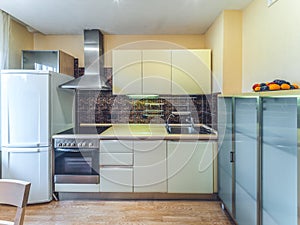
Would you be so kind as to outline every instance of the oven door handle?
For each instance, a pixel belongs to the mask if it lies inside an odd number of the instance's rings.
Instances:
[[[55,151],[60,152],[72,152],[77,153],[82,152],[83,149],[79,150],[80,149],[74,149],[66,148],[68,149],[60,148],[56,148]]]
[[[54,151],[61,152],[69,152],[73,153],[71,152],[76,153],[85,152],[89,153],[87,152],[92,152],[98,149],[91,149],[79,148],[81,149],[77,148],[54,148]]]

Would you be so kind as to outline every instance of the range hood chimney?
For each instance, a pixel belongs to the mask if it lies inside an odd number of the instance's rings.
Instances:
[[[103,55],[104,51],[103,46],[103,34],[99,31],[101,30],[94,29],[90,30],[84,30],[84,53],[85,71],[84,75],[80,77],[65,83],[60,86],[61,88],[68,89],[76,89],[93,90],[97,90],[108,91],[112,89],[107,83],[107,79],[104,73],[104,59]]]

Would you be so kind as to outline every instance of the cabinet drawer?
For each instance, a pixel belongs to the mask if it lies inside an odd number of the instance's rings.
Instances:
[[[100,165],[133,165],[133,153],[100,153]]]
[[[100,152],[103,153],[132,153],[133,151],[133,141],[123,140],[102,140],[104,141],[100,141]]]
[[[108,167],[110,168],[100,168],[100,192],[132,192],[133,190],[133,169],[131,168],[112,168]]]

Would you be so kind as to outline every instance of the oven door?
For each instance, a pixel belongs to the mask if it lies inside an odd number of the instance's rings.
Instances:
[[[58,148],[54,150],[55,157],[54,158],[54,183],[71,183],[94,184],[99,184],[99,154],[98,149],[80,149],[74,148],[70,149],[66,148]]]

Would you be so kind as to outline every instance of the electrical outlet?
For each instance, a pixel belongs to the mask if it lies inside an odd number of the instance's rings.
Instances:
[[[267,0],[267,6],[269,7],[273,5],[274,3],[278,1],[279,0]]]

